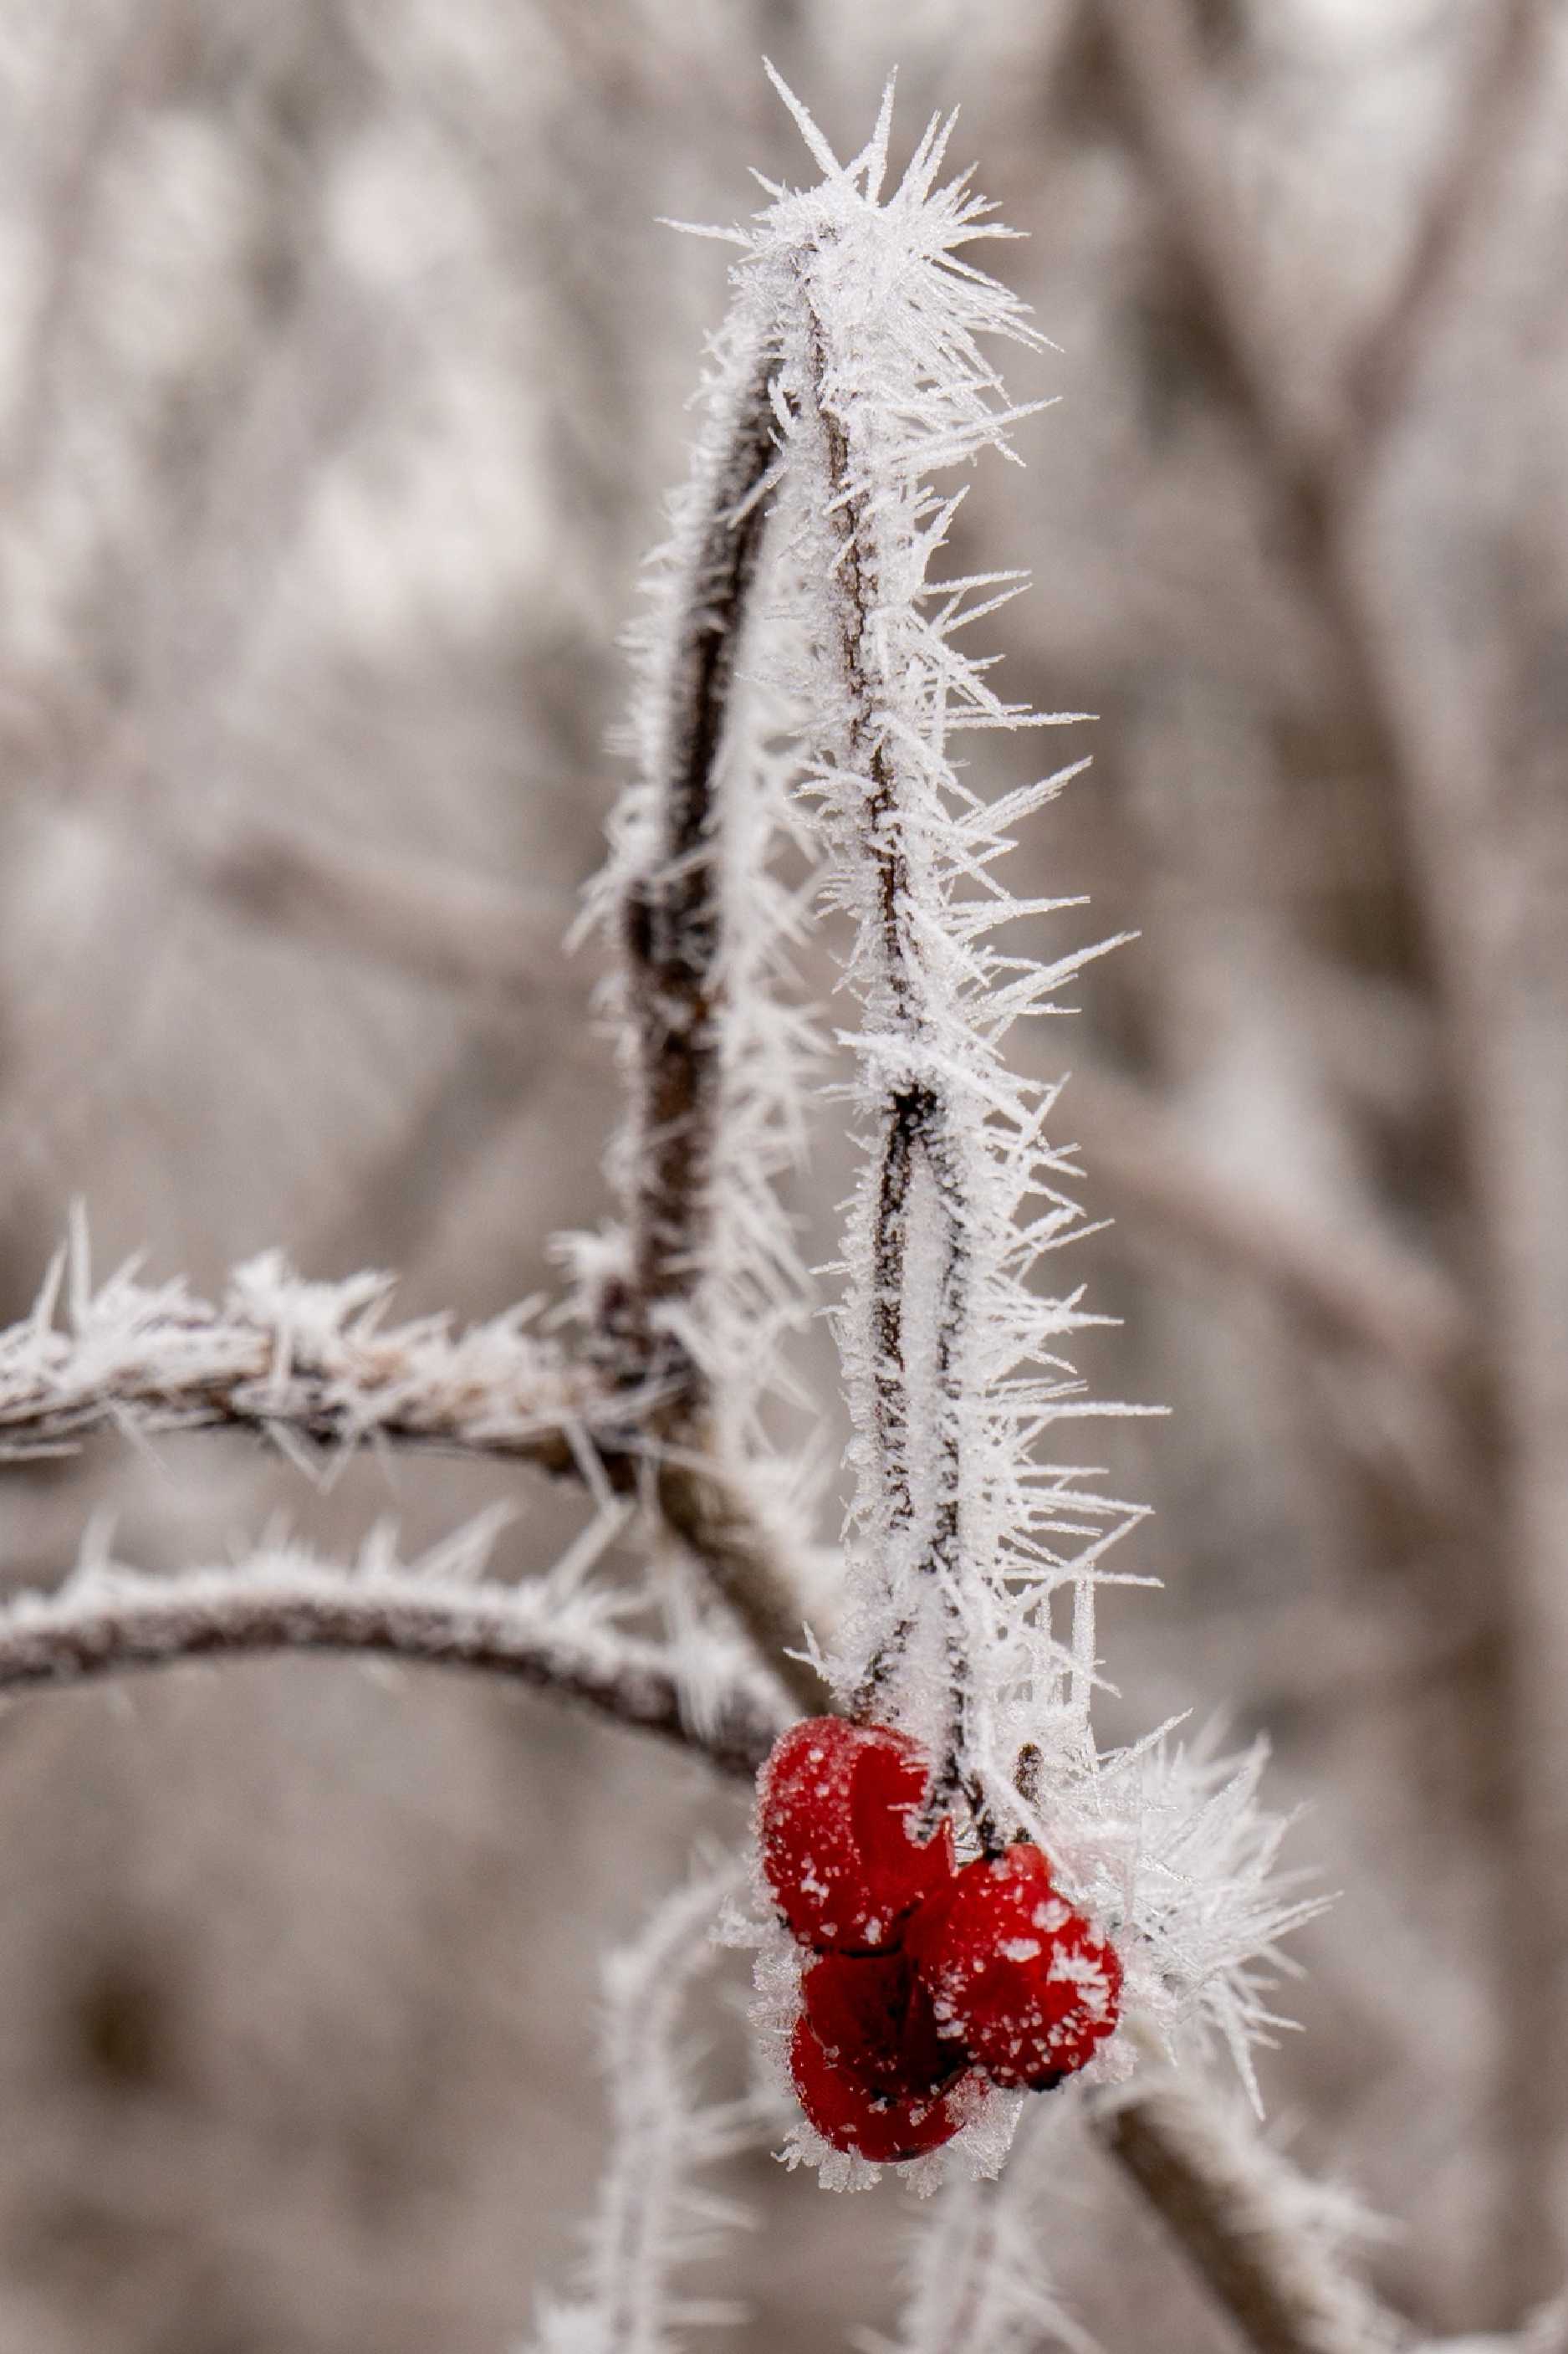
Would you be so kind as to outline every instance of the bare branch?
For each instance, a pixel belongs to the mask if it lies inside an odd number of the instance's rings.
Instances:
[[[1539,0],[1505,0],[1493,12],[1484,56],[1471,80],[1462,121],[1451,134],[1396,286],[1346,372],[1345,462],[1354,467],[1373,453],[1403,411],[1460,248],[1506,156],[1519,109],[1533,90],[1547,29],[1547,12]]]
[[[1191,0],[1095,0],[1128,106],[1135,137],[1160,187],[1163,232],[1180,251],[1258,439],[1283,484],[1298,498],[1312,498],[1330,439],[1329,421],[1307,411],[1302,376],[1286,355],[1274,301],[1252,242],[1243,230],[1228,184],[1187,11]]]
[[[1137,1086],[1097,1072],[1079,1072],[1065,1096],[1097,1177],[1219,1266],[1234,1269],[1266,1288],[1308,1325],[1370,1353],[1428,1392],[1447,1389],[1475,1347],[1467,1302],[1438,1267],[1371,1226],[1316,1225],[1300,1209],[1243,1182],[1188,1142],[1177,1119]]]
[[[627,1726],[657,1734],[700,1751],[722,1771],[743,1777],[753,1775],[787,1718],[766,1682],[732,1654],[704,1660],[629,1636],[607,1620],[602,1602],[564,1602],[547,1577],[535,1585],[467,1585],[409,1570],[333,1568],[282,1550],[245,1566],[157,1576],[95,1567],[81,1571],[53,1595],[23,1594],[0,1607],[0,1692],[77,1685],[145,1670],[290,1651],[352,1654],[483,1671],[573,1698]]]
[[[189,877],[249,920],[277,928],[427,982],[502,999],[544,1000],[557,997],[571,974],[560,953],[567,912],[551,898],[469,873],[380,853],[362,843],[335,843],[323,833],[270,824],[247,827],[206,848],[170,834],[165,844]]]
[[[1261,439],[1283,483],[1307,506],[1345,496],[1370,469],[1407,395],[1457,251],[1496,172],[1515,112],[1530,89],[1548,27],[1540,0],[1505,0],[1455,136],[1414,233],[1404,270],[1347,370],[1337,418],[1312,412],[1304,403],[1303,375],[1226,180],[1185,0],[1096,0],[1131,109],[1138,140],[1160,186],[1165,228],[1182,253]]]
[[[1554,1071],[1551,1005],[1536,967],[1521,991],[1508,935],[1524,933],[1518,913],[1499,926],[1496,906],[1523,907],[1523,868],[1503,880],[1495,860],[1499,842],[1519,841],[1519,816],[1499,811],[1495,715],[1455,696],[1393,585],[1378,577],[1369,534],[1370,443],[1354,451],[1298,420],[1289,392],[1298,355],[1252,311],[1257,281],[1213,157],[1216,143],[1180,0],[1099,0],[1143,145],[1160,180],[1163,217],[1199,281],[1297,525],[1298,556],[1335,640],[1340,682],[1361,710],[1393,793],[1436,1011],[1440,1081],[1466,1193],[1467,1260],[1483,1337],[1470,1406],[1476,1471],[1449,1542],[1458,1575],[1503,1552],[1505,1573],[1487,1580],[1497,1635],[1470,1709],[1490,1774],[1500,1775],[1499,1889],[1531,1888],[1530,1906],[1499,1901],[1500,2011],[1507,2023],[1508,2182],[1498,2223],[1511,2287],[1549,2288],[1560,2274],[1568,2226],[1561,2189],[1568,1893],[1560,1816],[1568,1722],[1563,1701],[1568,1625],[1562,1605],[1565,1403],[1562,1375],[1561,1176],[1544,1140],[1563,1122],[1542,1095],[1541,1073]],[[1494,89],[1479,101],[1501,119],[1529,81],[1539,13],[1514,7],[1498,36]],[[1413,367],[1417,323],[1430,324],[1443,256],[1418,239],[1415,260],[1425,281],[1391,332],[1391,382]],[[1454,196],[1441,197],[1434,249],[1457,239],[1463,196],[1484,185],[1489,129],[1483,114]],[[1375,418],[1388,421],[1390,394],[1370,390]]]

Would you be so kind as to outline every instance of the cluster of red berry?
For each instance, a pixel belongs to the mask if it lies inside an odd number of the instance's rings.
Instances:
[[[916,1744],[896,1730],[827,1717],[798,1723],[779,1739],[760,1775],[758,1825],[762,1869],[787,1926],[810,1949],[789,2062],[806,2118],[834,2147],[886,2164],[936,2149],[961,2128],[981,2084],[1045,2090],[1085,2064],[1117,2024],[1122,1972],[1116,1954],[1054,1888],[1046,1857],[1028,1841],[958,1867],[949,1817],[922,1841],[915,1827],[927,1797],[930,1772]]]

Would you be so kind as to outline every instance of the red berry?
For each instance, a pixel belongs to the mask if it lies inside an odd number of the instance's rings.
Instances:
[[[931,2094],[968,2065],[968,2054],[956,2040],[941,2037],[932,2003],[906,1954],[866,1955],[821,1954],[808,1964],[801,1982],[804,2014],[827,2056],[839,2070],[860,2080],[869,2090],[890,2097]]]
[[[1122,1976],[1118,1956],[1051,1885],[1049,1864],[1038,1847],[1020,1842],[994,1860],[976,1859],[916,1916],[906,1931],[906,1946],[933,2002],[938,2020],[957,2036],[996,2085],[1043,2089],[1085,2065],[1117,2024]]]
[[[930,1840],[919,1840],[916,1825],[928,1788],[928,1768],[916,1743],[890,1727],[858,1725],[826,1716],[800,1723],[780,1737],[759,1776],[758,1832],[763,1870],[784,1919],[797,1938],[821,1951],[874,1952],[895,1945],[900,1923],[921,1901],[953,1877],[952,1826],[945,1819]]]
[[[877,2094],[831,2058],[805,2017],[797,2023],[790,2052],[791,2075],[806,2118],[834,2147],[878,2163],[898,2163],[935,2149],[952,2137],[966,2121],[966,2108],[957,2098],[969,2079],[948,2091],[896,2097]]]

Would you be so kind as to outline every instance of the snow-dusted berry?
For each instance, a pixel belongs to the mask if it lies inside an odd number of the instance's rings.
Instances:
[[[799,1723],[781,1736],[759,1775],[758,1837],[763,1872],[786,1923],[799,1941],[821,1951],[874,1953],[895,1946],[901,1923],[919,1903],[951,1880],[955,1870],[951,1826],[945,1819],[929,1840],[921,1840],[916,1826],[928,1785],[929,1770],[916,1743],[894,1729],[826,1717]]]
[[[938,2148],[960,2130],[969,2116],[971,2080],[968,2075],[946,2090],[903,2095],[880,2094],[830,2057],[807,2018],[797,2023],[790,2052],[791,2075],[803,2113],[811,2126],[834,2147],[877,2163],[897,2163]]]
[[[998,2086],[1044,2089],[1085,2065],[1118,2021],[1122,1973],[1118,1956],[1052,1885],[1049,1864],[1038,1847],[1021,1841],[994,1860],[976,1859],[909,1924],[904,1942],[945,2032],[954,2035]]]
[[[887,2096],[928,2094],[948,2083],[969,2063],[961,2044],[941,2035],[931,1999],[906,1955],[896,1952],[884,1955],[820,1955],[808,1965],[802,1978],[803,2013],[831,2062],[872,2091]]]

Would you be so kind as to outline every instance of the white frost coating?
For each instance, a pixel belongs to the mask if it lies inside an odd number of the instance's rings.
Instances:
[[[162,1575],[116,1564],[102,1539],[90,1533],[75,1570],[53,1591],[13,1593],[0,1606],[0,1690],[85,1681],[111,1667],[128,1670],[279,1649],[353,1651],[437,1664],[478,1666],[588,1698],[631,1722],[660,1723],[674,1710],[683,1724],[711,1725],[721,1703],[750,1712],[761,1727],[777,1721],[777,1699],[726,1621],[692,1624],[679,1650],[644,1638],[624,1626],[642,1605],[637,1589],[591,1581],[597,1558],[627,1523],[624,1506],[604,1512],[553,1568],[515,1586],[484,1576],[487,1555],[506,1513],[489,1512],[410,1564],[400,1563],[390,1526],[376,1528],[352,1565],[334,1564],[281,1535],[241,1562]]]
[[[52,1451],[107,1426],[155,1431],[231,1424],[346,1447],[385,1437],[505,1453],[532,1453],[548,1442],[569,1449],[607,1410],[603,1394],[548,1341],[526,1331],[538,1304],[527,1302],[457,1335],[445,1317],[387,1326],[392,1278],[367,1272],[334,1284],[304,1281],[272,1252],[236,1268],[220,1305],[193,1296],[182,1279],[149,1288],[133,1260],[94,1291],[90,1281],[85,1231],[78,1219],[69,1249],[58,1254],[31,1316],[0,1333],[0,1459]],[[622,1425],[634,1418],[636,1400],[617,1400],[615,1413]]]
[[[733,1864],[681,1890],[660,1907],[639,1937],[606,1962],[602,2061],[611,2110],[609,2151],[588,2237],[580,2299],[543,2308],[533,2346],[536,2354],[674,2354],[691,2326],[739,2322],[745,2316],[729,2303],[683,2295],[678,2280],[685,2268],[712,2255],[723,2233],[749,2222],[746,2210],[715,2194],[700,2178],[709,2168],[760,2140],[763,2115],[753,2100],[703,2105],[694,2093],[695,2057],[681,2043],[681,2016],[694,1983],[714,1965],[719,1951],[709,1934],[716,1914],[740,1875]]]
[[[1041,969],[989,947],[988,934],[1026,912],[993,879],[1009,826],[1059,789],[1056,776],[988,810],[961,784],[949,747],[961,727],[1035,725],[1039,716],[1001,702],[954,633],[1018,584],[1012,576],[941,582],[931,572],[956,503],[931,488],[930,473],[1005,443],[1013,417],[976,338],[991,333],[1038,345],[1013,298],[960,260],[959,249],[991,230],[964,181],[938,185],[946,131],[933,124],[898,188],[881,201],[890,122],[886,106],[870,147],[841,168],[804,117],[801,126],[829,176],[808,194],[781,193],[742,237],[736,309],[785,323],[776,403],[789,461],[784,495],[797,615],[795,697],[810,711],[806,775],[831,858],[831,889],[858,926],[849,977],[863,1005],[855,1102],[866,1158],[847,1234],[840,1331],[854,1429],[856,1556],[835,1670],[843,1697],[862,1692],[934,1746],[949,1785],[997,1803],[997,1705],[1022,1684],[1059,1748],[1084,1738],[1093,1661],[1088,1601],[1107,1547],[1139,1514],[1091,1490],[1087,1475],[1035,1461],[1036,1441],[1088,1405],[1057,1344],[1089,1321],[1077,1295],[1043,1299],[1028,1288],[1037,1259],[1081,1222],[1062,1185],[1071,1169],[1042,1135],[1052,1097],[1008,1075],[995,1047],[1012,1020],[1044,1004],[1086,954]],[[1077,1647],[1052,1628],[1057,1595],[1075,1603]]]
[[[1041,2252],[1049,2240],[1042,2211],[1052,2175],[1060,2171],[1058,2145],[1063,2126],[1075,2115],[1063,2102],[1033,2103],[998,2180],[949,2181],[912,2238],[907,2294],[895,2338],[866,2335],[867,2354],[1037,2354],[1046,2347],[1065,2348],[1072,2354],[1095,2354],[1096,2342],[1063,2306],[1054,2291]]]
[[[1058,1093],[1015,1078],[997,1051],[1005,1033],[1110,942],[1041,965],[990,944],[997,928],[1075,902],[1015,900],[995,873],[1016,823],[1054,796],[1073,769],[985,805],[968,789],[952,756],[961,730],[1052,724],[997,695],[986,663],[960,652],[956,632],[1020,585],[1012,573],[942,580],[934,567],[958,502],[930,477],[988,449],[1005,455],[1015,418],[980,340],[1041,344],[1012,295],[971,268],[961,249],[995,230],[966,180],[939,181],[949,125],[931,124],[902,180],[885,198],[891,103],[865,151],[842,165],[788,91],[783,92],[825,177],[805,193],[780,189],[735,241],[733,350],[779,350],[771,393],[781,450],[779,600],[789,650],[769,671],[800,714],[805,787],[827,854],[829,892],[856,927],[848,980],[862,1006],[852,1100],[864,1159],[846,1235],[838,1324],[853,1428],[854,1502],[846,1607],[831,1668],[842,1702],[912,1731],[938,1759],[938,1794],[983,1840],[1033,1835],[1127,1966],[1125,2015],[1169,2052],[1223,2039],[1255,2094],[1247,2051],[1276,2025],[1263,2001],[1278,1937],[1313,1908],[1271,1877],[1281,1825],[1256,1806],[1257,1758],[1225,1761],[1164,1738],[1102,1755],[1090,1720],[1099,1672],[1093,1607],[1109,1549],[1141,1512],[1100,1492],[1094,1469],[1040,1458],[1068,1420],[1135,1410],[1092,1402],[1061,1347],[1095,1319],[1076,1290],[1051,1298],[1033,1288],[1043,1256],[1085,1230],[1071,1160],[1044,1135]],[[1132,2037],[1104,2045],[1088,2075],[1113,2083],[1134,2064]]]
[[[610,857],[591,888],[588,915],[608,931],[624,926],[629,903],[703,867],[715,938],[708,984],[717,1083],[706,1126],[694,1210],[703,1231],[673,1237],[692,1250],[685,1278],[649,1302],[653,1327],[674,1340],[705,1378],[713,1428],[726,1457],[747,1456],[749,1477],[775,1472],[773,1505],[792,1524],[805,1526],[808,1498],[789,1492],[789,1473],[771,1462],[757,1408],[769,1390],[787,1389],[779,1342],[809,1317],[812,1292],[776,1181],[804,1156],[807,1076],[822,1049],[809,1010],[800,1003],[790,955],[807,923],[813,886],[805,858],[810,837],[791,798],[786,708],[762,648],[772,618],[768,560],[758,562],[732,614],[711,613],[715,538],[767,511],[777,471],[767,402],[774,339],[769,321],[741,306],[710,343],[689,478],[669,501],[670,535],[649,559],[646,610],[631,638],[636,671],[630,732],[638,769],[610,818]],[[624,953],[606,992],[630,1098],[629,1113],[611,1146],[608,1163],[632,1225],[658,1223],[666,1204],[646,1199],[652,1134],[638,999],[645,980]],[[687,740],[692,663],[715,630],[726,640],[733,669],[698,846],[672,850]],[[746,490],[735,500],[737,461],[754,456]]]

